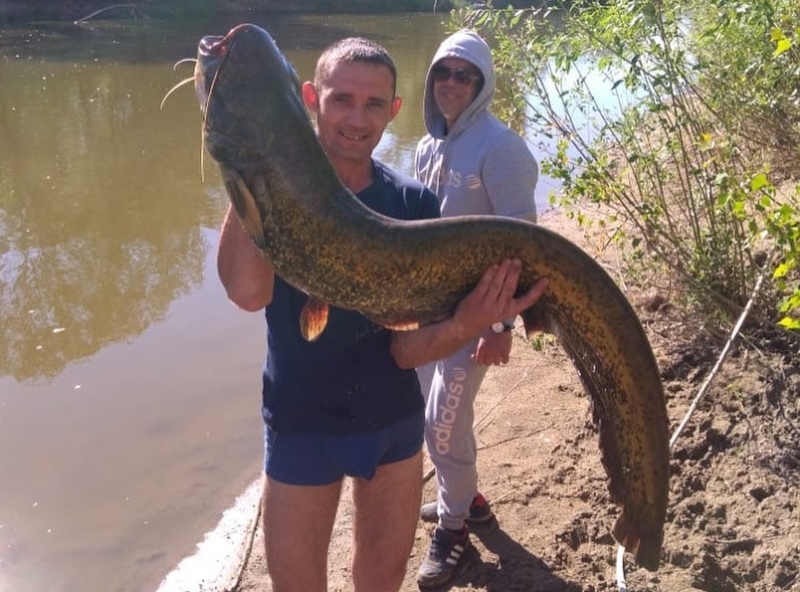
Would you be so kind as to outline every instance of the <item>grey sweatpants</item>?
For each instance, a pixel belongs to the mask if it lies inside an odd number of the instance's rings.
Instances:
[[[461,528],[469,514],[469,507],[478,490],[477,458],[476,443],[473,430],[474,416],[474,401],[488,368],[475,363],[471,358],[477,346],[477,340],[467,344],[459,351],[449,358],[425,365],[417,370],[423,393],[426,397],[425,439],[428,451],[435,468],[438,486],[438,512],[440,525],[456,531]]]

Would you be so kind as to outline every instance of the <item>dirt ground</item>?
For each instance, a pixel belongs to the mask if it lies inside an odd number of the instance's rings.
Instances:
[[[656,573],[637,567],[626,553],[623,571],[628,592],[702,591],[715,592],[800,590],[800,361],[796,346],[786,345],[783,353],[766,353],[750,344],[735,346],[672,449],[670,495],[661,567]],[[480,487],[497,514],[497,523],[471,529],[478,558],[448,589],[455,591],[522,592],[594,592],[622,589],[615,576],[617,545],[609,534],[619,509],[610,501],[587,396],[567,356],[555,342],[548,342],[540,352],[517,332],[510,365],[490,369],[476,403],[476,434],[478,439]],[[666,293],[624,287],[648,334],[663,375],[672,435],[683,419],[721,352],[725,339],[710,341],[687,319],[678,319]],[[329,591],[352,590],[349,574],[351,528],[349,498],[346,490],[334,532],[329,563]],[[602,245],[603,237],[591,237],[561,214],[548,212],[541,223],[563,234],[600,259],[613,276],[617,254]],[[258,531],[237,592],[271,591],[265,567],[262,544]],[[416,591],[415,572],[428,547],[431,526],[420,522],[402,591]],[[435,479],[427,480],[424,500],[435,500]]]

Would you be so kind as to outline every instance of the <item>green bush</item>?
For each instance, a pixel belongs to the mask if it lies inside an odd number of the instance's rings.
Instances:
[[[559,205],[580,219],[580,205],[587,199],[604,206],[610,215],[603,222],[613,240],[626,241],[627,273],[668,273],[685,286],[685,302],[701,308],[711,324],[727,322],[748,302],[759,274],[768,274],[767,289],[755,305],[755,317],[765,323],[800,329],[800,283],[797,278],[800,243],[800,189],[785,181],[800,172],[800,50],[797,45],[800,9],[795,0],[760,0],[746,4],[721,0],[708,3],[610,0],[604,3],[576,2],[536,10],[480,9],[460,12],[455,20],[482,31],[493,47],[502,92],[498,105],[505,119],[534,137],[549,139],[552,151],[542,159],[542,171],[563,182]]]

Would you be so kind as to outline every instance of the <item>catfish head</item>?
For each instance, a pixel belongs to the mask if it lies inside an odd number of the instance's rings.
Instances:
[[[219,163],[240,171],[263,164],[280,142],[298,134],[298,130],[309,129],[308,117],[300,96],[300,83],[294,69],[279,50],[269,33],[255,25],[241,24],[224,36],[206,36],[199,41],[194,75],[195,89],[204,117],[204,142],[212,157]]]

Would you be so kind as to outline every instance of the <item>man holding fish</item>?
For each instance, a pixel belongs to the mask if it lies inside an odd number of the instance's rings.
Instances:
[[[376,325],[357,312],[330,307],[326,330],[313,342],[302,338],[299,321],[310,299],[277,276],[270,261],[254,246],[234,208],[229,208],[223,223],[218,252],[218,273],[231,301],[247,311],[265,310],[267,325],[267,358],[263,375],[263,414],[265,422],[265,482],[263,500],[263,521],[268,569],[274,592],[324,592],[327,587],[327,554],[345,475],[353,478],[354,528],[353,585],[356,592],[395,592],[400,589],[415,534],[421,496],[421,449],[423,437],[423,398],[414,368],[427,362],[447,357],[503,319],[512,318],[535,303],[547,287],[547,279],[540,280],[526,293],[514,299],[521,263],[508,259],[490,267],[449,318],[411,331],[395,331]],[[384,48],[364,38],[347,38],[327,48],[317,62],[314,80],[302,84],[302,100],[315,117],[317,136],[341,181],[365,204],[383,214],[407,220],[439,217],[436,196],[421,184],[396,173],[371,157],[386,127],[400,109],[394,63]]]

